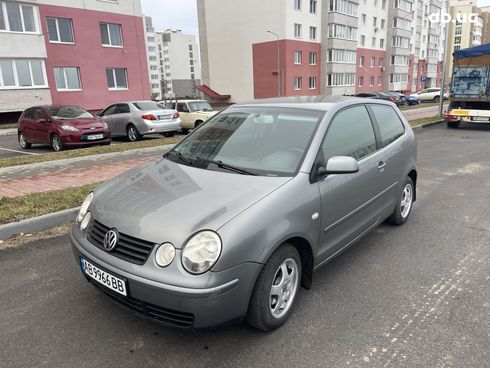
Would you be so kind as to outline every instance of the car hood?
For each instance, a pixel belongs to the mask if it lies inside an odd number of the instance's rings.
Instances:
[[[101,120],[97,118],[91,118],[87,119],[58,119],[56,120],[60,126],[64,124],[73,126],[80,129],[89,129],[93,128],[97,129],[101,129],[103,128],[103,124]]]
[[[179,249],[188,237],[200,230],[206,229],[217,230],[227,222],[290,180],[288,177],[274,177],[252,176],[194,168],[178,164],[162,158],[145,165],[143,168],[134,170],[108,182],[96,190],[91,209],[96,220],[109,227],[118,229],[121,233],[156,243],[170,242]]]

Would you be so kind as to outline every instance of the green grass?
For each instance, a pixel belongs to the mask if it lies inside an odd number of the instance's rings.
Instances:
[[[68,188],[60,190],[36,193],[29,194],[13,198],[0,197],[0,224],[15,222],[34,217],[80,206],[87,194],[101,183],[96,183],[74,188]]]
[[[175,136],[177,137],[153,139],[137,142],[106,146],[101,146],[79,149],[73,149],[60,152],[54,152],[40,155],[16,157],[7,159],[0,160],[0,168],[35,163],[65,159],[70,158],[89,156],[106,153],[121,152],[136,149],[153,147],[170,144],[174,144],[178,142],[182,139],[182,136]]]
[[[11,124],[2,124],[0,125],[0,129],[12,129],[17,128],[17,123],[13,123]]]
[[[435,115],[433,116],[411,120],[409,122],[412,127],[419,125],[433,122],[440,121],[442,120],[440,116],[439,115]]]

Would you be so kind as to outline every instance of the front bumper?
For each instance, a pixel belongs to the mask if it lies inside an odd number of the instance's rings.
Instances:
[[[62,141],[64,146],[82,146],[102,144],[106,144],[111,142],[111,135],[110,131],[96,131],[92,132],[88,132],[81,134],[74,134],[69,132],[65,132],[61,133],[60,137]],[[103,134],[103,136],[101,139],[91,140],[88,139],[88,135]]]
[[[167,284],[149,279],[138,275],[138,269],[149,265],[138,266],[118,259],[99,249],[86,240],[85,236],[75,224],[70,237],[74,256],[78,264],[81,256],[110,273],[127,280],[128,297],[121,296],[94,281],[88,280],[98,287],[114,301],[139,315],[156,323],[181,327],[207,328],[222,325],[232,321],[241,319],[246,315],[250,298],[257,276],[260,271],[261,265],[255,263],[247,262],[221,272],[209,272],[203,275],[191,276],[197,278],[208,278],[214,282],[207,284],[205,288],[193,288]],[[154,257],[153,251],[147,263]],[[202,279],[196,280],[196,284],[201,283]],[[176,256],[175,262],[179,261],[180,257]],[[166,268],[160,272],[167,272]]]
[[[143,135],[159,133],[174,132],[180,130],[181,120],[177,119],[170,122],[164,122],[144,120],[143,127],[139,133]]]

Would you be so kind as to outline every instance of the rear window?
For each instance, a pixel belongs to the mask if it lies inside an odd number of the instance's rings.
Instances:
[[[141,111],[158,110],[166,109],[168,108],[159,103],[150,101],[146,101],[142,102],[133,102],[133,104],[137,109]]]
[[[398,115],[395,111],[391,106],[379,105],[370,105],[370,107],[378,124],[380,132],[381,138],[382,147],[385,147],[397,139],[404,134],[404,128],[403,124]]]

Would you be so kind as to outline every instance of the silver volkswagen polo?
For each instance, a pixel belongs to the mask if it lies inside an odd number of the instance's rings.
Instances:
[[[386,220],[398,226],[406,222],[416,197],[416,141],[411,127],[393,103],[370,99],[312,97],[265,100],[232,106],[210,119],[163,156],[125,173],[100,186],[85,199],[71,233],[73,251],[84,277],[117,303],[153,321],[174,326],[203,328],[246,319],[250,325],[265,331],[273,330],[285,322],[291,313],[300,288],[310,289],[313,278],[313,272]]]

